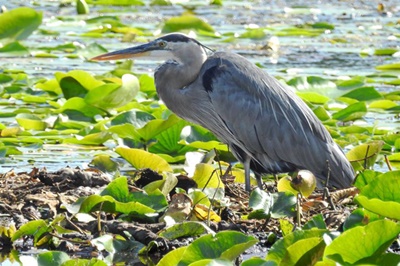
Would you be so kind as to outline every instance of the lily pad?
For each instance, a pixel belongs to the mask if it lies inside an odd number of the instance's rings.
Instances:
[[[327,257],[341,264],[349,264],[353,265],[362,260],[368,258],[373,258],[378,259],[383,255],[385,251],[397,237],[400,232],[400,225],[388,220],[377,220],[365,226],[358,226],[344,232],[338,237],[333,240],[331,244],[326,247],[324,254]],[[360,248],[360,243],[362,243],[362,248]]]
[[[386,217],[398,220],[400,220],[400,181],[399,177],[400,175],[400,171],[393,171],[382,174],[373,180],[367,185],[361,189],[360,195],[356,197],[356,201],[365,208],[373,212]]]
[[[116,148],[116,152],[120,155],[132,165],[137,169],[149,168],[155,171],[160,172],[165,171],[172,172],[172,169],[168,163],[164,159],[157,155],[138,149],[132,149],[121,147]]]
[[[4,13],[0,14],[0,40],[5,38],[13,40],[22,40],[27,38],[34,31],[41,25],[42,21],[42,12],[38,12],[32,8],[26,7],[19,7]]]
[[[214,30],[212,26],[203,20],[193,15],[184,15],[177,17],[173,17],[166,21],[163,27],[162,31],[166,33],[170,32],[174,32],[191,29],[192,30],[199,30],[207,32],[214,32]]]

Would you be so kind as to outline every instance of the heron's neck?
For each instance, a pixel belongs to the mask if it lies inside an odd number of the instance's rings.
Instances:
[[[205,53],[200,53],[195,55],[191,54],[192,55],[182,56],[181,58],[167,61],[158,68],[155,74],[155,81],[158,94],[163,99],[165,94],[170,94],[187,86],[193,82],[197,78],[201,68],[203,64],[207,57]]]

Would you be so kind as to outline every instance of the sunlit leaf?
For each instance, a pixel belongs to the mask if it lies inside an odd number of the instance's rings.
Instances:
[[[329,230],[323,229],[313,229],[311,230],[307,230],[295,231],[279,240],[274,244],[268,253],[266,257],[267,261],[272,261],[280,265],[312,265],[321,258],[325,247],[325,244],[322,237]],[[307,243],[307,239],[311,239],[310,243]],[[287,262],[289,263],[282,263]]]
[[[43,220],[33,220],[22,225],[18,230],[12,237],[11,239],[13,242],[20,238],[24,236],[33,235],[35,235],[36,240],[38,238],[44,233],[48,231],[48,227],[49,225]]]
[[[159,233],[160,236],[165,238],[171,240],[183,237],[187,237],[189,236],[193,237],[201,235],[206,233],[211,229],[206,228],[205,224],[204,224],[200,222],[192,221],[188,221],[190,222],[185,222],[176,224],[171,227],[168,228]]]
[[[388,220],[379,220],[370,223],[365,226],[358,226],[344,232],[338,237],[333,240],[331,244],[326,247],[324,254],[327,257],[341,264],[355,264],[363,259],[372,257],[378,259],[397,237],[400,232],[400,225]],[[360,243],[363,243],[363,248],[360,248]]]
[[[206,258],[215,259],[219,258],[226,259],[232,261],[238,257],[244,251],[258,242],[254,237],[246,235],[240,232],[232,231],[223,231],[213,235],[209,234],[201,237],[197,239],[187,247],[180,260],[179,265],[188,265],[192,263]]]
[[[27,38],[35,30],[39,27],[42,22],[42,12],[38,12],[31,8],[27,7],[19,7],[4,13],[0,14],[0,39],[7,38],[13,40],[22,40]]]
[[[369,104],[369,108],[389,109],[394,107],[398,106],[394,101],[388,100],[379,100],[377,101],[372,102]]]
[[[384,48],[380,49],[375,49],[374,54],[374,55],[383,56],[390,56],[399,51],[397,50],[399,49],[393,48]]]
[[[376,69],[381,70],[400,70],[400,63],[393,63],[391,64],[386,64],[377,66]]]
[[[143,1],[137,0],[87,0],[88,5],[89,4],[102,5],[106,5],[125,6],[132,6],[136,5],[138,6],[142,6],[144,5]]]
[[[62,112],[66,112],[68,110],[72,110],[79,111],[83,115],[87,117],[93,118],[96,115],[105,115],[105,112],[97,108],[86,103],[85,100],[79,97],[74,97],[69,99],[68,99],[62,107],[60,111]]]
[[[138,149],[132,149],[121,147],[116,148],[116,152],[120,155],[126,160],[133,166],[137,169],[149,168],[155,171],[160,172],[165,171],[172,172],[172,169],[168,163],[163,159],[157,155]]]
[[[96,155],[90,163],[90,165],[94,166],[95,168],[99,169],[104,172],[113,172],[117,170],[118,170],[118,163],[113,160],[112,159],[109,155]]]
[[[257,187],[250,195],[249,201],[249,205],[253,210],[249,215],[248,219],[268,219],[271,215],[271,210],[273,202],[273,199],[271,194],[262,190]]]
[[[78,14],[89,14],[89,7],[85,0],[77,0],[76,3],[76,9]]]
[[[163,266],[178,265],[183,255],[187,248],[187,246],[183,246],[169,252],[161,258],[162,259],[158,262],[157,266]]]
[[[365,186],[361,190],[360,194],[356,197],[356,201],[362,206],[368,210],[383,216],[395,219],[400,221],[400,181],[399,177],[400,175],[400,171],[392,171],[380,175]]]
[[[327,229],[326,222],[325,224],[324,218],[322,214],[318,214],[314,216],[313,216],[311,220],[307,221],[307,222],[303,227],[302,229],[305,230],[309,230],[314,228],[321,229]]]
[[[347,159],[351,162],[353,167],[355,170],[368,169],[372,167],[373,167],[378,155],[382,148],[384,143],[383,141],[375,141],[368,143],[357,146],[350,150],[346,155]]]
[[[344,121],[351,121],[360,118],[366,114],[367,110],[366,104],[363,102],[358,102],[353,104],[352,104],[345,108],[333,114],[331,118]]]
[[[194,174],[193,179],[197,184],[199,188],[221,188],[223,189],[225,187],[219,176],[219,170],[214,168],[212,165],[208,164],[201,163],[196,165],[196,168]]]
[[[381,94],[379,92],[378,93],[374,87],[362,87],[355,89],[341,96],[355,99],[359,101],[366,101],[375,99],[382,98]]]
[[[44,130],[47,126],[46,122],[42,121],[40,118],[35,115],[31,114],[21,113],[16,116],[16,120],[20,126],[27,130]]]
[[[48,251],[43,253],[38,254],[37,259],[38,265],[49,266],[60,265],[64,265],[62,264],[70,259],[67,253],[59,251]]]
[[[299,91],[299,92],[295,93],[303,99],[312,103],[319,104],[323,104],[329,101],[329,97],[324,96],[316,92],[304,92]]]
[[[372,222],[383,218],[374,213],[363,208],[358,208],[352,212],[350,216],[346,219],[343,225],[343,227],[344,231],[357,226],[364,226]]]
[[[118,84],[105,84],[91,90],[87,93],[85,97],[85,101],[89,104],[97,107],[104,110],[109,110],[123,106],[133,100],[137,94],[139,90],[139,83],[138,79],[134,76],[130,74],[125,74],[122,78],[122,85]]]
[[[20,56],[29,54],[29,50],[24,46],[18,42],[12,42],[7,44],[2,47],[0,47],[0,54],[12,55],[16,56],[16,55]]]
[[[329,80],[316,76],[299,76],[301,77],[296,77],[292,79],[287,82],[288,85],[292,86],[302,93],[307,92],[314,92],[314,94],[307,94],[310,96],[312,95],[313,99],[319,102],[325,103],[329,98],[325,97],[328,96],[330,97],[335,96],[339,93],[336,88],[336,84]]]
[[[166,33],[180,31],[189,29],[194,30],[201,30],[207,32],[214,32],[214,30],[211,25],[206,22],[203,20],[193,15],[184,15],[177,17],[173,17],[166,21],[163,27],[162,31]]]
[[[63,263],[62,266],[107,266],[107,264],[102,260],[94,258],[90,259],[71,259]]]

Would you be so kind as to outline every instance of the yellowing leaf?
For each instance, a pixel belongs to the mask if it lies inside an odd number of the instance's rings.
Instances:
[[[365,168],[367,169],[373,166],[376,160],[378,155],[382,148],[384,143],[383,141],[372,141],[372,142],[365,144],[360,145],[355,147],[349,151],[346,155],[347,158],[351,163],[355,171],[360,170],[361,170]]]
[[[160,172],[166,171],[171,172],[173,171],[170,165],[164,159],[159,156],[140,149],[133,149],[121,147],[116,148],[116,152],[120,155],[126,160],[133,166],[137,169],[149,168],[155,171]]]
[[[194,207],[193,211],[196,217],[200,220],[208,220],[208,216],[210,220],[215,222],[219,222],[221,221],[221,217],[218,215],[208,207],[204,205],[200,204],[196,204]]]
[[[296,195],[298,194],[298,191],[293,188],[290,183],[291,182],[291,178],[288,176],[286,176],[278,180],[277,188],[278,192],[285,192],[289,191]]]
[[[398,105],[394,102],[390,100],[376,100],[378,101],[371,102],[369,106],[369,108],[387,109],[392,108],[397,106]]]
[[[219,170],[208,164],[205,164],[201,163],[196,165],[196,168],[194,174],[193,179],[197,184],[199,188],[205,188],[203,187],[212,188],[224,188],[224,185],[221,180],[219,176]]]

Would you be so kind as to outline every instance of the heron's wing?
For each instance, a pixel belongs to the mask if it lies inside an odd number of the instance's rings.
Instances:
[[[201,74],[203,85],[209,96],[213,109],[223,122],[225,127],[230,130],[226,134],[225,139],[230,145],[235,146],[253,157],[268,172],[281,172],[291,168],[307,169],[320,176],[327,174],[327,159],[331,168],[345,167],[346,161],[342,152],[333,141],[326,129],[304,102],[289,89],[242,57],[228,53],[217,53],[206,61]],[[343,181],[347,186],[349,182],[341,179],[346,175],[341,169],[342,174],[334,173],[339,177],[334,177],[339,183]]]

